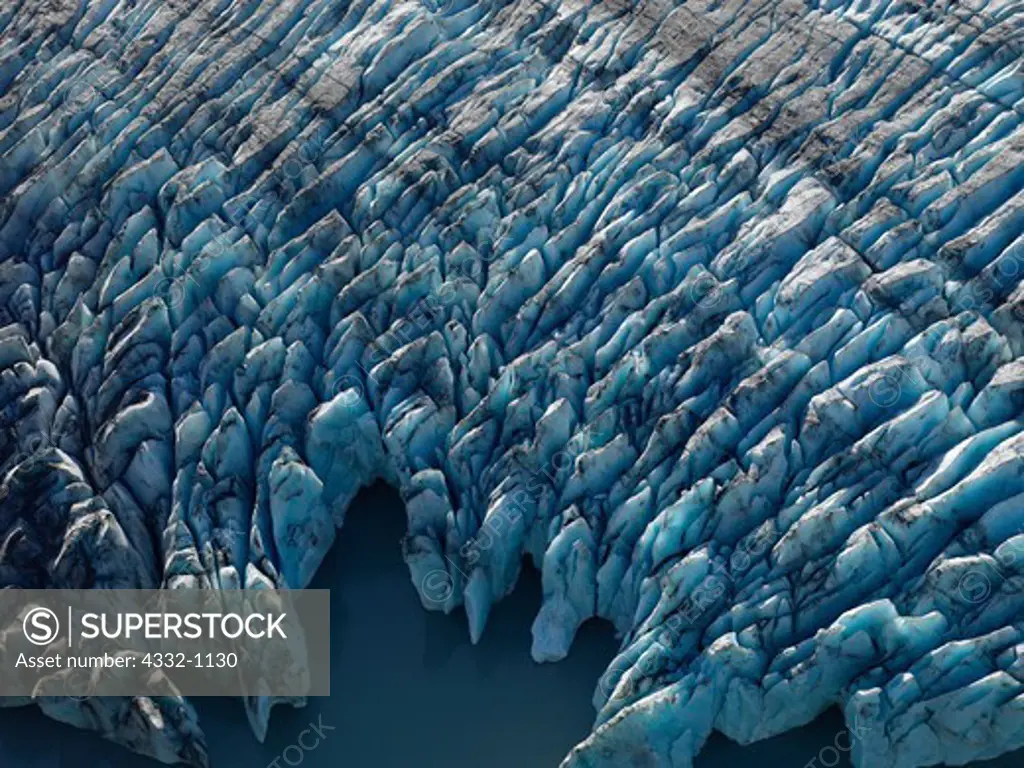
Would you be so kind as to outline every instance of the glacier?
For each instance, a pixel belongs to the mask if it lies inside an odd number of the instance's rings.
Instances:
[[[524,556],[542,570],[543,604],[532,627],[536,661],[563,659],[580,624],[595,617],[614,623],[622,646],[595,687],[595,730],[566,757],[562,767],[689,766],[713,731],[746,744],[807,724],[833,706],[843,711],[857,768],[962,764],[1024,747],[1024,19],[1020,0],[645,0],[164,0],[29,0],[0,6],[0,587],[303,588],[343,529],[346,509],[359,489],[381,479],[400,490],[409,519],[402,552],[426,610],[465,610],[474,641],[485,631],[490,608],[513,590]],[[207,765],[206,738],[186,698],[35,701],[48,714],[168,763]],[[243,702],[256,738],[265,736],[273,705],[303,702],[255,698]]]

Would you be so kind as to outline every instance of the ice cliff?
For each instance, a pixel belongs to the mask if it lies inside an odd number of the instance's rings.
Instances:
[[[713,730],[744,743],[785,732],[838,705],[852,728],[854,764],[863,768],[963,763],[1024,747],[1024,2],[885,0],[490,1],[448,0],[29,0],[0,5],[0,457],[0,586],[214,588],[307,585],[359,488],[381,477],[401,490],[409,516],[403,552],[426,608],[466,611],[474,639],[484,631],[490,607],[513,589],[524,555],[542,568],[545,601],[532,629],[536,660],[568,654],[576,628],[592,616],[610,620],[622,634],[621,651],[595,689],[596,730],[565,759],[564,767],[689,766]],[[42,700],[46,712],[166,761],[205,764],[204,736],[187,700]],[[245,702],[257,735],[265,732],[272,700]]]

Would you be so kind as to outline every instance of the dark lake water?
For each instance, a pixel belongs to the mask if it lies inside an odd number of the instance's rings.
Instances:
[[[213,768],[265,768],[283,753],[312,722],[334,727],[316,749],[302,754],[301,768],[555,768],[571,747],[588,734],[594,715],[590,702],[596,682],[617,648],[610,625],[593,621],[583,627],[567,660],[538,666],[529,658],[530,626],[540,604],[540,576],[530,568],[522,576],[514,594],[495,607],[479,645],[471,646],[463,613],[447,616],[423,611],[401,557],[399,543],[405,527],[404,512],[397,493],[381,485],[364,491],[354,503],[340,536],[311,586],[332,589],[332,643],[331,698],[310,699],[306,709],[274,708],[267,740],[261,746],[251,735],[240,703],[227,699],[193,699],[208,739]],[[159,764],[42,716],[34,707],[0,711],[0,767],[23,768],[156,768]],[[752,758],[768,765],[804,768],[843,728],[839,712],[831,712],[809,727],[745,748],[716,735],[706,747],[696,767],[748,766]],[[983,765],[1001,768],[1021,765],[1019,755]],[[822,757],[834,767],[851,765],[844,754],[838,764],[828,751]],[[300,753],[291,749],[287,757],[294,764]]]

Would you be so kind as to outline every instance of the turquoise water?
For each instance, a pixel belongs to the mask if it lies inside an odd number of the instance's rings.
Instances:
[[[588,733],[594,714],[590,703],[595,683],[617,647],[609,624],[591,621],[581,631],[568,658],[556,664],[537,665],[529,658],[530,626],[540,602],[540,578],[531,568],[523,574],[514,594],[495,607],[480,644],[471,646],[463,613],[446,616],[422,610],[401,557],[399,543],[405,524],[400,498],[387,487],[377,486],[362,493],[353,505],[339,540],[327,557],[312,586],[332,589],[332,697],[311,700],[306,709],[275,708],[267,741],[262,745],[253,740],[239,702],[227,699],[193,699],[209,741],[213,768],[265,768],[276,759],[283,768],[396,768],[555,768],[568,750]],[[18,768],[131,768],[155,768],[158,764],[43,717],[34,707],[0,712],[0,765]],[[750,747],[740,747],[716,735],[697,761],[697,768],[749,765],[752,759],[776,766],[802,768],[818,757],[817,765],[848,766],[847,756],[825,750],[843,728],[839,714],[832,711],[811,726]],[[324,738],[313,750],[301,751],[294,744],[311,723],[322,723]],[[1007,768],[1021,764],[1019,755],[985,764]],[[311,731],[303,739],[307,747],[317,740]]]

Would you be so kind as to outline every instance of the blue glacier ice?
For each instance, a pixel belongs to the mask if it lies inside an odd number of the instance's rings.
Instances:
[[[361,488],[381,480],[399,489],[409,518],[402,552],[425,609],[466,612],[473,641],[484,634],[491,607],[514,589],[524,556],[542,571],[543,603],[532,627],[535,660],[563,659],[581,623],[598,616],[614,624],[622,646],[595,687],[595,730],[564,759],[563,768],[688,767],[714,731],[746,744],[802,726],[833,706],[844,712],[857,768],[965,764],[1024,746],[1024,5],[1018,0],[731,0],[559,2],[524,0],[29,0],[0,6],[0,587],[305,587],[343,528],[346,510]],[[206,765],[205,739],[190,701],[167,699],[41,700],[44,712],[167,762]],[[275,699],[245,700],[254,734],[264,738]]]

